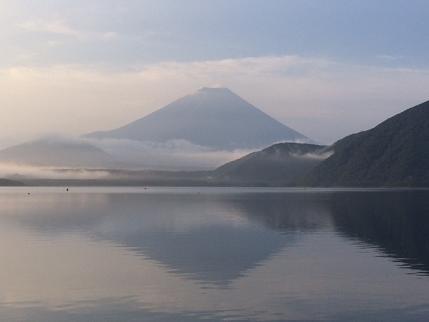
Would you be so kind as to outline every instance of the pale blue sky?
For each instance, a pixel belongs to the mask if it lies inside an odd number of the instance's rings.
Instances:
[[[228,87],[284,123],[321,142],[329,143],[350,133],[366,129],[402,110],[429,98],[429,1],[423,0],[123,0],[0,0],[0,85],[4,92],[0,99],[0,146],[50,132],[77,134],[118,126],[148,113],[177,98],[204,86],[219,85]]]
[[[425,0],[226,0],[130,0],[126,1],[110,0],[14,0],[4,2],[10,18],[13,23],[6,34],[10,56],[3,52],[2,62],[14,62],[13,54],[19,53],[35,54],[25,62],[38,64],[71,63],[98,64],[102,63],[118,66],[149,63],[167,60],[184,61],[247,57],[252,56],[293,55],[315,56],[357,63],[409,67],[427,67],[429,63],[429,2]],[[43,31],[43,24],[60,23],[76,33],[71,34]],[[96,36],[97,33],[110,35],[111,41]],[[85,41],[84,34],[93,35],[92,39]]]

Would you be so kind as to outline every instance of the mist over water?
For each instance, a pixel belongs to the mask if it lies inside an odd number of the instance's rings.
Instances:
[[[132,169],[173,170],[211,170],[225,163],[241,157],[256,150],[246,149],[221,150],[197,145],[185,140],[172,140],[165,142],[157,142],[141,141],[121,139],[91,139],[87,141],[96,146],[101,148],[121,163],[125,168]]]
[[[179,140],[163,143],[143,142],[128,140],[107,140],[85,139],[56,136],[51,136],[37,141],[27,143],[22,146],[13,147],[0,154],[0,178],[7,178],[25,182],[35,180],[117,180],[142,179],[146,178],[141,171],[149,170],[164,171],[189,171],[212,170],[225,163],[238,158],[250,152],[245,150],[219,151],[194,145],[188,142]]]
[[[0,151],[0,177],[8,177],[16,175],[33,178],[62,179],[95,179],[105,177],[108,173],[99,169],[150,170],[185,171],[211,170],[227,162],[228,162],[239,158],[255,150],[220,150],[196,145],[184,140],[172,140],[165,142],[154,142],[119,139],[93,139],[69,137],[58,135],[50,135],[49,137],[45,137]]]

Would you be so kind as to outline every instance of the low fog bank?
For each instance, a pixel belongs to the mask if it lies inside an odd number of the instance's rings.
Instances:
[[[80,138],[53,135],[15,146],[0,151],[0,177],[37,185],[80,185],[227,185],[255,184],[268,185],[283,185],[297,182],[298,177],[331,155],[332,151],[322,146],[292,143],[286,144],[276,144],[261,151],[245,150],[221,151],[193,144],[184,140],[175,140],[159,143],[120,139],[106,139]]]
[[[297,159],[314,160],[322,161],[328,158],[335,153],[334,152],[333,150],[329,150],[323,149],[319,152],[321,153],[308,153],[302,154],[292,153],[291,156],[297,158]]]
[[[3,178],[18,180],[49,179],[57,180],[74,179],[78,180],[87,179],[105,179],[111,177],[111,174],[108,169],[95,169],[73,168],[61,168],[40,166],[11,163],[0,163],[0,177]]]
[[[121,168],[136,170],[151,170],[174,171],[198,171],[211,170],[225,163],[241,157],[253,151],[254,150],[247,150],[221,151],[193,144],[185,140],[173,140],[162,143],[148,142],[119,139],[85,139],[85,141],[105,151],[123,165]]]
[[[23,180],[49,179],[56,180],[124,180],[160,177],[159,172],[174,171],[203,171],[212,170],[225,163],[243,156],[251,151],[246,150],[226,151],[218,151],[193,144],[184,140],[175,140],[162,143],[145,142],[119,139],[92,139],[49,135],[33,141],[10,147],[0,151],[0,177]]]

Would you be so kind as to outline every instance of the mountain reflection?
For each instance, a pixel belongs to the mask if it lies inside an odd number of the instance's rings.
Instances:
[[[263,226],[253,224],[246,219],[247,215],[234,202],[235,198],[229,199],[216,196],[193,194],[180,196],[161,194],[94,194],[92,202],[87,200],[83,201],[79,198],[87,196],[77,194],[39,195],[24,199],[19,195],[15,201],[20,205],[8,219],[22,226],[31,228],[48,235],[76,232],[88,234],[92,238],[110,241],[164,265],[170,271],[195,280],[220,286],[225,286],[282,249],[289,244],[295,242],[296,236],[275,234]],[[37,216],[31,213],[37,208]],[[243,199],[239,203],[247,201]]]
[[[408,267],[429,275],[429,193],[424,191],[391,192],[335,192],[198,194],[194,193],[177,195],[164,193],[142,194],[43,194],[26,197],[18,195],[0,196],[0,202],[4,201],[1,211],[1,220],[31,228],[48,235],[79,232],[96,239],[108,240],[162,264],[170,271],[201,282],[225,286],[287,247],[296,243],[308,233],[328,231],[335,231],[346,238],[359,241],[365,245],[374,245],[386,255]]]

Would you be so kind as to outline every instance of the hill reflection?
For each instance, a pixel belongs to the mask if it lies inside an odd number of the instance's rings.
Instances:
[[[361,242],[375,246],[387,256],[391,257],[400,263],[410,268],[418,270],[429,276],[429,193],[425,191],[399,191],[397,192],[345,193],[334,194],[330,203],[333,221],[338,232],[349,238],[355,239]]]

